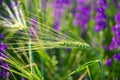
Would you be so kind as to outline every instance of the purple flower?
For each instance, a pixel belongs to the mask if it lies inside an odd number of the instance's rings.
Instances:
[[[77,0],[77,4],[78,4],[76,8],[76,11],[73,24],[75,25],[73,26],[80,26],[82,30],[82,36],[84,36],[85,38],[87,30],[87,25],[91,18],[91,7],[89,6],[91,6],[88,1],[82,0]]]
[[[0,42],[0,52],[2,52],[3,54],[4,50],[8,50],[8,45],[6,44],[2,44],[4,43]]]
[[[66,4],[70,4],[70,1],[68,0],[64,0],[62,1]]]
[[[115,20],[118,25],[120,25],[120,12],[115,16]]]
[[[116,35],[112,38],[112,41],[109,47],[111,51],[112,50],[120,47],[120,10],[117,15],[115,17],[116,25],[112,28],[112,32]],[[119,9],[119,6],[118,7]]]
[[[3,79],[7,76],[7,71],[4,69],[2,69],[0,74],[0,78]]]
[[[61,30],[60,29],[60,21],[59,20],[55,20],[55,25],[54,23],[53,28],[57,31]]]
[[[2,68],[1,69],[0,74],[0,78],[3,80],[7,75],[8,71],[4,68],[8,68],[9,67],[7,62],[4,62],[1,58],[0,60],[0,65],[4,67]],[[7,44],[3,44],[0,40],[0,57],[7,58],[8,58],[6,54],[4,54],[4,51],[8,50],[8,45]],[[3,34],[0,35],[2,35],[1,38],[3,38]]]
[[[8,6],[10,7],[8,8],[12,8],[11,9],[15,7],[16,6],[18,6],[18,1],[16,0],[12,0]]]
[[[120,3],[119,1],[118,6],[119,12],[120,10]]]
[[[98,7],[103,7],[101,8],[106,9],[108,5],[107,0],[97,0],[96,3],[97,8]]]
[[[112,50],[116,48],[116,44],[113,42],[112,42],[109,47],[110,50]]]
[[[0,39],[4,38],[3,37],[3,34],[0,34]]]
[[[94,29],[97,33],[98,32],[102,29],[99,25],[96,25]]]
[[[33,26],[37,26],[38,25],[38,21],[34,19],[31,19],[31,22]]]
[[[101,31],[101,30],[106,28],[107,26],[107,17],[105,11],[107,7],[107,0],[97,0],[96,2],[95,9],[96,13],[95,17],[95,21],[96,25],[95,24],[94,30],[97,32]]]
[[[108,49],[107,45],[103,45],[103,49],[106,50]]]
[[[4,44],[3,47],[4,50],[8,50],[8,45],[6,44]]]
[[[120,31],[120,26],[116,24],[112,29],[112,32],[116,34],[119,32],[120,32],[119,29]]]
[[[82,4],[81,5],[86,3],[86,1],[84,0],[77,0],[78,4]]]
[[[69,4],[71,2],[68,0],[56,0],[56,3],[59,4]]]
[[[57,31],[61,30],[60,29],[60,21],[67,7],[70,3],[70,1],[68,0],[56,0],[56,2],[54,4],[54,21],[53,28]]]
[[[4,62],[5,63],[2,63],[3,70],[2,68],[1,72],[0,76],[1,74],[0,78],[4,79],[7,75],[8,72],[9,71],[4,68],[9,68],[8,63]]]
[[[112,43],[110,45],[111,49],[109,50],[112,50],[116,48],[120,47],[120,35],[117,35],[112,38]]]
[[[119,61],[120,61],[120,54],[118,53],[113,56],[114,60]]]
[[[105,64],[107,65],[105,66],[111,66],[112,59],[110,58],[108,59],[107,59]]]

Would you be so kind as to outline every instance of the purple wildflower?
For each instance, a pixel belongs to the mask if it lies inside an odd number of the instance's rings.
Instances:
[[[18,5],[18,1],[16,0],[12,0],[8,6],[10,7],[8,8],[12,8],[11,9]]]
[[[78,5],[76,9],[77,11],[75,15],[74,24],[75,26],[79,26],[78,25],[82,27],[80,28],[84,31],[83,32],[87,30],[87,25],[90,20],[91,12],[90,4],[86,1],[82,0],[77,0],[78,4]]]
[[[55,20],[54,22],[56,23],[53,25],[53,28],[57,31],[61,30],[60,29],[60,21],[56,19]]]
[[[97,0],[95,4],[96,4],[95,7],[96,14],[95,18],[95,22],[96,24],[94,28],[95,31],[98,32],[101,30],[106,28],[107,26],[107,21],[106,23],[107,19],[106,21],[107,17],[105,11],[107,7],[107,0]]]
[[[105,66],[111,66],[112,59],[110,58],[108,59],[107,59],[105,64],[107,65]]]
[[[3,34],[0,34],[0,39],[4,38],[3,37]]]
[[[115,20],[117,24],[120,24],[120,12],[115,16]]]
[[[55,4],[53,5],[55,5],[54,8],[54,21],[53,28],[57,31],[61,30],[60,29],[60,22],[61,18],[65,11],[68,5],[69,3],[70,5],[70,1],[68,0],[56,0]]]
[[[119,1],[118,6],[119,12],[120,10],[120,3]]]
[[[112,29],[112,32],[116,34],[117,34],[119,29],[120,29],[120,26],[119,25],[115,25]]]
[[[112,42],[109,47],[110,50],[112,50],[116,48],[116,44],[113,42]]]
[[[82,30],[82,38],[85,38],[86,37],[87,29],[87,25],[91,18],[91,6],[89,1],[81,0],[77,0],[77,4],[78,4],[76,8],[75,18],[74,19],[74,24],[73,22],[74,26],[80,26]]]
[[[9,67],[7,62],[4,62],[1,58],[0,60],[0,65],[3,67],[0,72],[0,78],[3,79],[6,77],[8,72],[5,68],[8,68]],[[4,50],[5,52],[8,48],[9,47],[5,44],[3,44],[0,40],[0,57],[7,58],[6,56],[8,55],[4,54]],[[3,38],[3,33],[2,36],[0,39]]]
[[[1,73],[0,78],[3,79],[7,76],[7,71],[4,69],[2,69],[0,75]]]
[[[103,49],[106,50],[108,49],[108,46],[107,45],[103,45]]]
[[[118,53],[113,56],[114,60],[119,61],[120,61],[120,54]]]
[[[1,72],[2,77],[6,77],[7,75],[8,70],[7,72],[7,70],[3,68]],[[9,68],[8,63],[4,62],[2,65],[3,67],[8,68],[8,66]]]
[[[33,19],[31,19],[31,22],[33,26],[37,26],[38,24],[37,20]]]
[[[117,49],[118,48],[120,47],[120,35],[116,35],[116,36],[112,38],[112,43],[114,43],[114,47],[115,45]]]
[[[117,15],[115,17],[116,25],[112,28],[112,32],[116,35],[112,38],[112,41],[109,47],[111,51],[112,50],[118,48],[120,48],[120,10]],[[118,8],[119,8],[119,7],[118,6]]]

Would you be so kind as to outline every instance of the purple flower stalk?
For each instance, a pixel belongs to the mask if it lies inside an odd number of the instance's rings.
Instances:
[[[68,0],[56,0],[55,4],[53,5],[55,5],[54,8],[54,21],[53,28],[57,31],[61,30],[60,29],[60,22],[61,18],[65,11],[68,5],[69,3],[70,5],[70,1]]]
[[[9,67],[7,62],[4,62],[1,58],[0,60],[0,64],[3,68],[1,68],[0,75],[0,79],[5,79],[5,77],[6,77],[8,72],[5,68],[8,68]],[[5,44],[4,44],[0,41],[0,57],[7,58],[6,56],[8,55],[4,54],[4,50],[5,52],[8,48],[9,47]],[[0,38],[0,40],[3,38],[3,34],[0,34],[1,35],[2,35]]]
[[[78,4],[76,8],[76,11],[74,21],[74,26],[80,26],[82,30],[82,38],[85,38],[86,37],[87,29],[87,25],[91,18],[91,6],[89,1],[83,0],[77,0],[77,4]]]
[[[116,25],[112,28],[112,32],[116,35],[112,38],[112,41],[109,47],[110,50],[117,49],[115,48],[120,48],[120,11],[119,11],[117,15],[115,17]],[[117,7],[120,9],[119,6]]]
[[[95,12],[96,10],[95,20],[96,26],[95,24],[94,30],[97,32],[101,31],[101,30],[106,28],[107,27],[107,23],[106,20],[107,22],[107,17],[105,11],[107,7],[107,0],[97,0],[95,4]]]
[[[0,34],[0,39],[4,38],[3,37],[3,34]]]
[[[120,61],[120,54],[118,53],[113,56],[114,60],[119,61]]]
[[[87,25],[90,20],[91,16],[91,10],[90,5],[87,1],[83,0],[77,0],[78,5],[76,9],[77,11],[75,15],[74,24],[76,26],[81,26],[82,31],[86,31],[87,29]]]
[[[105,64],[107,65],[105,66],[111,66],[112,60],[110,57],[109,59],[107,59]]]

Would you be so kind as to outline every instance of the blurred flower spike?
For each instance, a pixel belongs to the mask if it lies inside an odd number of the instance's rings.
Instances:
[[[0,70],[0,78],[1,80],[5,80],[6,75],[7,77],[8,72],[9,71],[4,68],[9,68],[8,63],[2,60],[4,59],[1,58],[7,58],[9,57],[5,54],[4,53],[7,49],[8,51],[8,45],[7,44],[3,44],[1,40],[3,38],[3,34],[0,34],[0,66],[2,66],[2,68]]]
[[[111,58],[110,58],[106,60],[106,66],[111,66],[112,60]]]
[[[96,25],[95,24],[94,30],[97,32],[101,31],[101,30],[106,28],[107,26],[107,16],[105,12],[106,9],[108,5],[107,2],[107,0],[97,0],[95,4],[96,4],[95,7],[96,13],[95,17],[95,21]]]
[[[118,10],[119,12],[118,13],[115,17],[116,25],[112,28],[112,32],[116,35],[112,38],[112,41],[109,47],[110,50],[116,49],[120,48],[120,10]],[[120,7],[120,5],[119,3],[118,8],[119,9],[120,9],[119,5]]]

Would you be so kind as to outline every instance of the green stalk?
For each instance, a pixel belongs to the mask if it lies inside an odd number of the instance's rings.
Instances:
[[[43,14],[44,12],[44,15],[46,11],[41,8],[43,8],[42,1],[42,0],[37,1],[39,0],[35,0],[34,3],[35,3],[35,7],[37,12],[38,20],[37,18],[38,22],[42,23],[40,24],[39,23],[39,31],[40,29],[39,33],[41,37],[42,33],[41,31],[43,27],[46,27],[42,25],[41,24],[45,24],[45,19],[46,19]],[[41,66],[41,74],[44,79],[44,59],[42,57],[40,62]],[[42,48],[42,42],[40,40],[40,45]],[[41,19],[38,17],[43,17]],[[44,49],[43,51],[45,52]]]
[[[90,51],[97,56],[97,57],[99,61],[99,65],[101,70],[102,76],[102,80],[105,80],[104,71],[102,63],[100,58],[97,52],[92,48],[91,47]]]
[[[91,79],[89,80],[93,80],[92,79],[90,71],[89,66],[86,66],[89,78]]]
[[[29,45],[28,43],[29,48],[29,52],[30,64],[31,73],[33,73],[33,64],[32,66],[33,62],[33,57],[31,49],[31,40],[29,40]]]
[[[32,45],[31,44],[31,40],[30,36],[28,36],[29,40],[28,46],[29,50],[29,55],[30,67],[31,73],[35,72],[34,71],[34,67],[33,66],[34,60],[31,47]],[[25,0],[20,0],[22,3],[23,8],[25,16],[29,16],[27,12],[28,10],[28,8],[26,4],[27,2],[27,0],[23,1]],[[29,33],[29,27],[27,27],[26,32],[27,33]],[[26,24],[26,26],[27,26],[27,25]],[[27,31],[27,29],[28,29],[28,30]]]

